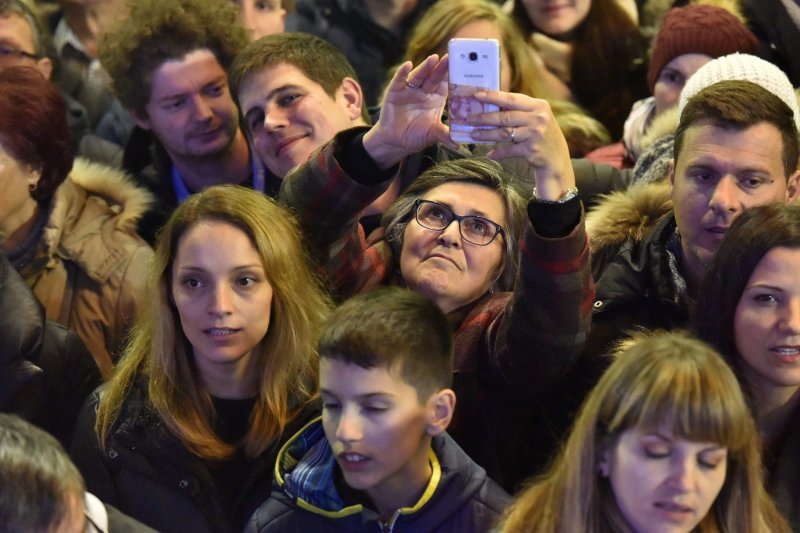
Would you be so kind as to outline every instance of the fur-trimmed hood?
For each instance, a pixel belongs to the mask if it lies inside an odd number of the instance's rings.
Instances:
[[[661,218],[670,213],[672,209],[671,187],[667,179],[659,182],[634,184],[624,191],[619,191],[604,195],[595,207],[586,214],[586,228],[592,253],[595,258],[593,264],[602,257],[615,253],[617,248],[629,238],[640,241]]]
[[[136,186],[123,171],[77,157],[70,174],[56,191],[51,202],[51,212],[44,230],[43,240],[46,244],[46,252],[51,261],[59,258],[74,261],[95,280],[102,283],[127,255],[121,240],[136,239],[136,224],[154,200],[149,192]]]
[[[135,231],[137,222],[154,201],[152,194],[136,185],[132,178],[121,170],[80,158],[76,158],[69,179],[88,193],[102,197],[118,215],[115,219],[116,228],[123,231]]]

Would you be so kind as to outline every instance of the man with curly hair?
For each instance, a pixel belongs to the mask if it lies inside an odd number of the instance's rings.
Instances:
[[[226,183],[242,184],[269,193],[277,186],[266,184],[261,162],[251,152],[239,122],[239,113],[229,90],[226,70],[236,54],[248,41],[247,31],[237,22],[237,9],[231,2],[223,0],[139,0],[132,4],[129,18],[117,24],[105,37],[100,46],[100,59],[112,79],[112,87],[122,104],[131,114],[137,126],[132,133],[125,150],[123,166],[157,197],[157,203],[139,224],[139,233],[152,244],[157,232],[177,205],[190,194],[215,184]]]

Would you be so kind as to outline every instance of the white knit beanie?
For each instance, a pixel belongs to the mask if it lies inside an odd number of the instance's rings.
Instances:
[[[689,99],[705,88],[721,81],[736,80],[750,81],[762,87],[777,96],[789,106],[794,115],[796,127],[800,130],[800,111],[794,89],[786,74],[775,65],[757,57],[747,54],[735,53],[717,58],[707,63],[695,72],[686,83],[681,93],[678,108],[680,116]]]

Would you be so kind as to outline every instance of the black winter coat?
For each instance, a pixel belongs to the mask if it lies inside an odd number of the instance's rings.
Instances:
[[[670,266],[670,255],[666,244],[675,232],[675,216],[666,216],[640,241],[630,239],[622,245],[617,254],[602,271],[596,282],[596,297],[592,317],[592,326],[585,352],[595,355],[606,355],[614,342],[623,338],[626,332],[639,328],[672,330],[678,328],[686,327],[689,319],[690,304],[684,291],[678,287]]]
[[[0,411],[15,413],[52,434],[65,446],[69,444],[81,406],[101,380],[99,369],[77,335],[60,324],[45,319],[44,309],[4,255],[0,253]]]
[[[234,502],[235,516],[231,517],[225,512],[208,463],[191,453],[176,436],[169,431],[146,399],[147,382],[140,378],[135,381],[110,432],[105,450],[100,449],[94,427],[96,411],[101,389],[92,394],[81,413],[71,451],[72,458],[85,478],[87,489],[104,502],[159,531],[224,532],[241,530],[245,522],[271,492],[272,470],[279,449],[285,439],[281,439],[248,464],[248,473]],[[291,422],[284,435],[288,438],[317,412],[311,412]]]

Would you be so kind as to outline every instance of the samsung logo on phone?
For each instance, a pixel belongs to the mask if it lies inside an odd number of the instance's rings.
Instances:
[[[467,78],[482,78],[484,77],[483,74],[464,74],[464,77]]]

